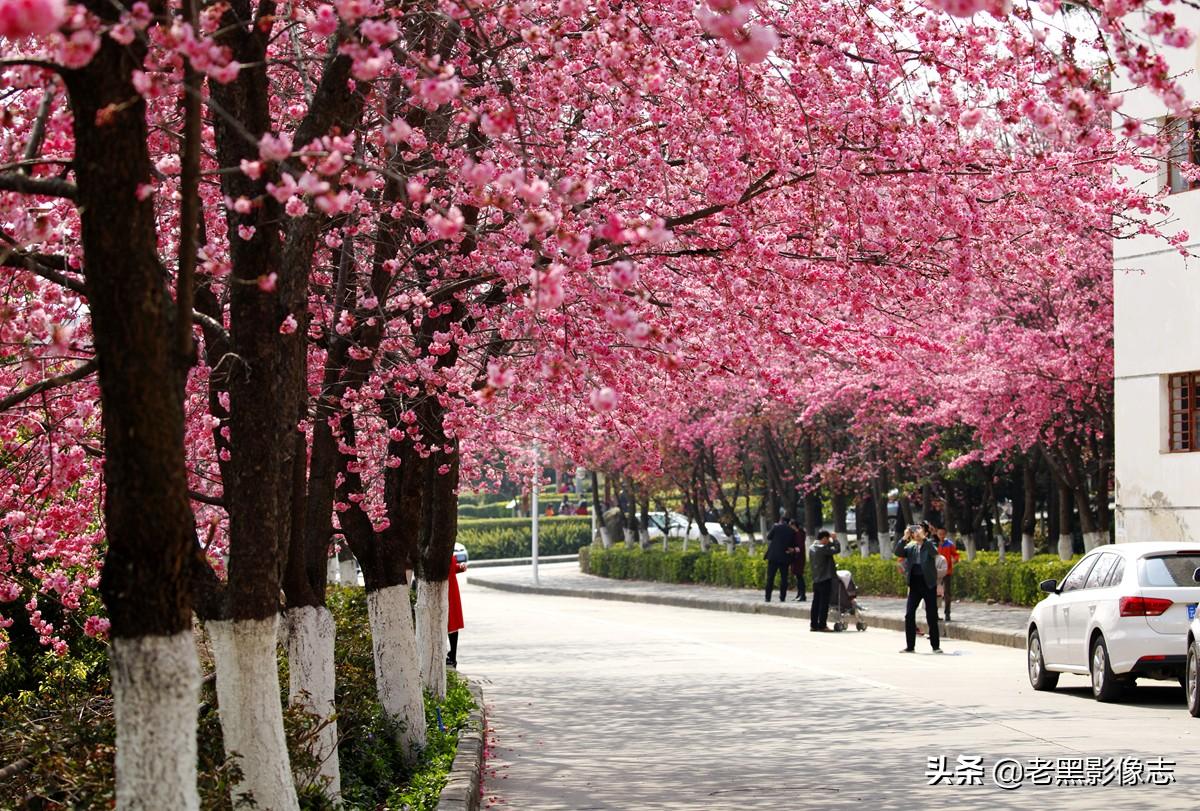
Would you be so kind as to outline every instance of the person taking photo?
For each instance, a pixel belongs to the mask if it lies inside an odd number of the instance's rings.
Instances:
[[[905,616],[906,647],[900,652],[909,653],[915,652],[916,624],[916,607],[924,601],[929,638],[934,652],[941,654],[937,604],[937,570],[936,559],[939,555],[935,542],[927,538],[926,532],[920,525],[910,525],[894,548],[896,557],[904,561],[907,574],[908,593]]]

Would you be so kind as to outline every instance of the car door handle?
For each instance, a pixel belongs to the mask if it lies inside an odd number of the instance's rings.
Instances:
[[[1094,604],[1089,606],[1089,616],[1094,615],[1096,608],[1096,604],[1095,606]]]

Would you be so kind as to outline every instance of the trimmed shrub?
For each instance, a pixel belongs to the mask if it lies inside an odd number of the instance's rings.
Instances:
[[[732,555],[717,547],[705,554],[697,550],[690,552],[630,549],[617,545],[607,550],[594,546],[580,552],[581,571],[604,577],[678,583],[698,583],[738,588],[765,588],[767,565],[760,555],[750,556],[742,549],[736,549]],[[957,599],[999,602],[1027,606],[1034,606],[1044,595],[1037,587],[1045,579],[1062,579],[1078,558],[1065,562],[1052,555],[1042,555],[1025,562],[1011,556],[1001,565],[996,553],[981,553],[970,563],[963,558],[954,568],[954,591]],[[903,597],[908,591],[896,559],[874,557],[840,556],[836,558],[837,568],[851,571],[860,594]],[[812,576],[805,574],[810,589]]]
[[[460,519],[511,518],[513,510],[507,507],[508,500],[477,505],[459,503],[458,514]]]
[[[457,540],[466,547],[472,560],[481,560],[528,556],[531,551],[532,537],[531,518],[505,518],[501,519],[459,519]],[[591,529],[590,516],[557,516],[539,518],[539,555],[573,554],[591,543]]]

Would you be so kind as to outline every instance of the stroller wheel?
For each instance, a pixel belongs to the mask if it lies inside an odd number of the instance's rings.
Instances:
[[[834,631],[839,632],[843,631],[847,628],[844,624],[839,622],[834,624]]]
[[[860,622],[856,624],[856,627],[859,632],[864,631],[868,628],[867,627],[865,623]]]

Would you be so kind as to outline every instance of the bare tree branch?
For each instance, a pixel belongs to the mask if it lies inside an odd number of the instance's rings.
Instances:
[[[0,191],[9,191],[26,194],[62,198],[76,200],[77,189],[74,183],[52,178],[32,178],[21,172],[0,173]]]
[[[17,391],[0,400],[0,411],[5,411],[44,391],[66,385],[83,379],[95,372],[99,363],[94,359],[81,364],[71,371],[40,381]]]

